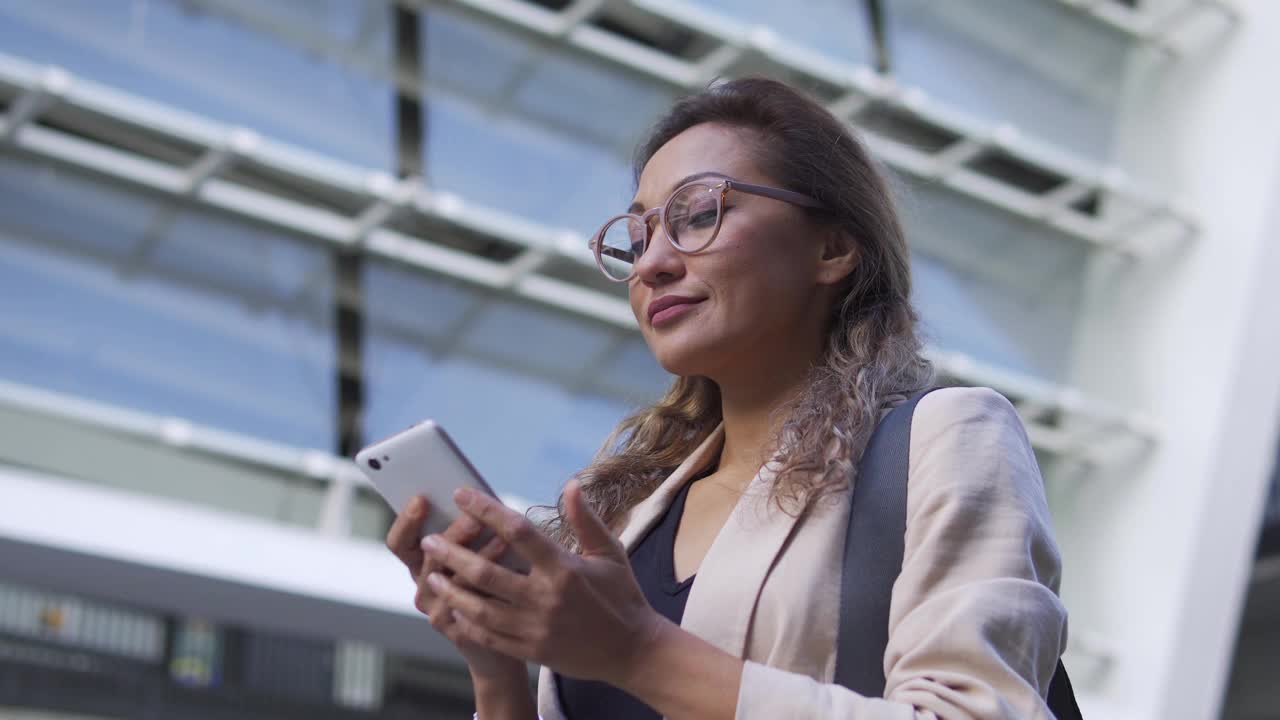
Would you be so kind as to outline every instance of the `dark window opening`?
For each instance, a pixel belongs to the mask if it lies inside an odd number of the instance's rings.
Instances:
[[[940,151],[961,139],[956,133],[925,120],[906,110],[883,105],[873,105],[857,115],[857,123],[864,131],[931,153]]]
[[[1061,185],[1067,178],[1029,163],[999,150],[988,150],[967,165],[971,169],[1035,195],[1042,195]]]

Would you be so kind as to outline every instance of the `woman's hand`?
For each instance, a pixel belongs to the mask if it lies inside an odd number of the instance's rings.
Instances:
[[[455,620],[458,635],[473,644],[506,655],[530,660],[572,677],[604,681],[621,687],[668,621],[651,608],[641,592],[622,546],[587,505],[575,480],[565,490],[566,514],[582,548],[577,555],[566,551],[540,532],[527,518],[482,494],[461,489],[454,497],[463,513],[493,530],[532,565],[529,575],[516,574],[444,535],[426,537],[422,546],[433,563],[454,573],[432,572],[427,577],[427,587],[456,611]]]
[[[467,662],[473,676],[490,677],[518,677],[524,686],[528,682],[524,662],[472,643],[462,636],[446,603],[431,590],[426,581],[427,576],[443,571],[440,562],[424,555],[418,536],[421,527],[431,509],[429,504],[423,497],[415,497],[395,519],[386,538],[387,547],[404,563],[417,586],[414,602],[417,609],[427,615],[433,627],[453,642]],[[475,540],[485,528],[469,515],[461,514],[441,535],[459,546],[466,546]],[[490,561],[499,558],[506,549],[506,542],[500,537],[493,537],[477,555]]]

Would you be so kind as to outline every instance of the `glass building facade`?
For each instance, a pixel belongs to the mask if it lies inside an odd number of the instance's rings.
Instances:
[[[290,232],[254,224],[27,157],[9,155],[0,169],[9,228],[6,246],[6,379],[294,445],[327,449],[336,430],[333,254]],[[262,136],[362,170],[394,173],[398,149],[392,7],[379,3],[307,2],[4,3],[0,45],[6,53],[220,125],[249,128]],[[601,367],[582,367],[619,341],[612,329],[506,299],[492,300],[463,284],[374,261],[363,266],[368,435],[380,436],[430,413],[443,419],[494,482],[529,498],[544,499],[593,452],[604,431],[637,400],[652,397],[667,382],[634,336]],[[668,84],[583,54],[552,49],[516,30],[442,2],[419,10],[422,76],[410,95],[421,104],[421,165],[425,186],[531,222],[584,236],[631,196],[631,147],[677,92]],[[902,199],[915,243],[920,307],[933,345],[1036,380],[1062,381],[1089,247],[1048,226],[1014,217],[932,183],[904,176]],[[982,9],[982,23],[1007,22],[1009,27],[970,28],[980,6],[938,14],[914,2],[889,14],[893,69],[899,80],[979,119],[1017,123],[1088,159],[1106,157],[1114,109],[1096,83],[1129,44],[1052,3],[1008,3],[1003,14]],[[818,3],[820,12],[791,14],[766,3],[706,5],[729,20],[765,23],[782,37],[852,64],[866,61],[870,34],[859,3]],[[1063,24],[1059,52],[1064,59],[1086,41],[1099,59],[1092,74],[1069,63],[1016,63],[1019,47],[990,47],[983,40],[1024,23]],[[614,392],[583,392],[556,380],[590,371]],[[665,36],[669,27],[645,16],[630,19],[637,35]],[[978,87],[1027,88],[986,98]],[[550,267],[547,274],[581,274],[581,267]],[[907,138],[923,147],[944,138]],[[489,409],[496,398],[506,410],[497,417]],[[492,241],[498,258],[514,250]],[[894,121],[871,113],[867,123]],[[994,153],[987,163],[1013,162]]]

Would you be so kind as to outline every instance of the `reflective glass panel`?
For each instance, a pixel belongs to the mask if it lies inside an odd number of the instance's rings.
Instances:
[[[0,159],[0,377],[148,412],[173,416],[295,445],[329,449],[332,443],[334,402],[331,271],[329,256],[313,245],[290,236],[191,207],[178,208],[155,198],[34,163],[6,157]]]
[[[384,1],[257,2],[250,0],[60,0],[56,2],[0,1],[0,52],[35,62],[58,65],[72,73],[130,93],[220,121],[246,126],[263,135],[364,166],[390,169],[393,155],[393,91],[385,79],[390,51],[390,11]]]

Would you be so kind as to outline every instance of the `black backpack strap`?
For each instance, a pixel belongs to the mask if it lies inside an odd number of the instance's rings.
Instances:
[[[936,387],[919,392],[891,410],[880,422],[861,457],[853,486],[841,584],[841,606],[834,682],[868,697],[882,697],[885,690],[883,659],[887,641],[892,588],[901,570],[905,547],[906,513],[911,427],[915,406]],[[1047,703],[1058,720],[1077,720],[1082,718],[1065,670],[1060,660],[1047,692]]]
[[[844,550],[844,568],[842,573],[840,621],[834,682],[868,697],[883,697],[886,681],[883,669],[884,650],[887,646],[891,594],[894,583],[900,573],[905,550],[906,486],[912,418],[916,404],[931,390],[915,394],[894,408],[880,421],[860,459],[852,490],[851,509]]]

